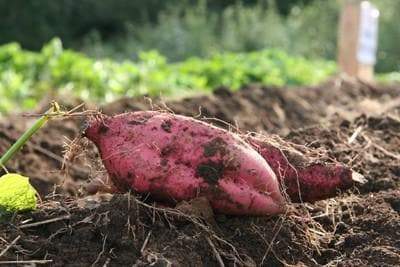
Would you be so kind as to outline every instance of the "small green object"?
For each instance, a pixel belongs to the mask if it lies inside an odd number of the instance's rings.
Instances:
[[[0,213],[10,213],[24,211],[35,210],[37,203],[36,191],[29,182],[29,178],[21,175],[13,173],[9,173],[4,175],[0,177]]]

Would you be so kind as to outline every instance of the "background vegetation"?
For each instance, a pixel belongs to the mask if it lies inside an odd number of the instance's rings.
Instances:
[[[209,91],[216,87],[224,85],[236,89],[247,83],[258,82],[268,85],[299,85],[314,84],[333,74],[335,70],[337,27],[341,0],[241,0],[104,0],[100,1],[90,0],[71,1],[67,0],[0,0],[0,46],[0,112],[6,112],[17,107],[24,109],[32,108],[44,97],[49,94],[67,93],[92,101],[108,101],[118,96],[153,95],[181,95],[197,91]],[[381,10],[377,72],[388,73],[378,76],[383,81],[400,80],[400,29],[396,12],[400,9],[400,1],[384,0],[372,0]]]
[[[38,50],[51,39],[56,36],[60,37],[66,47],[76,49],[96,57],[111,57],[119,60],[126,59],[137,59],[140,52],[155,49],[172,61],[182,60],[191,56],[207,57],[222,51],[238,51],[243,52],[276,47],[297,55],[335,60],[336,50],[337,23],[341,0],[324,1],[320,0],[235,0],[124,0],[81,0],[77,2],[65,0],[54,1],[50,0],[0,0],[0,20],[3,26],[0,31],[0,44],[15,41],[20,43],[24,48]],[[381,12],[378,62],[377,67],[378,72],[398,71],[400,63],[400,28],[396,12],[400,9],[400,1],[386,0],[372,0],[379,8]]]
[[[66,94],[94,102],[112,101],[115,97],[145,95],[181,96],[190,93],[202,91],[207,92],[219,86],[228,86],[234,90],[245,84],[257,82],[263,84],[276,86],[315,84],[333,74],[336,66],[333,62],[315,60],[311,61],[300,57],[288,56],[285,52],[275,49],[244,53],[221,53],[206,59],[193,57],[180,62],[168,64],[166,59],[156,51],[143,52],[139,53],[137,61],[126,61],[118,62],[108,59],[94,59],[70,50],[64,50],[59,39],[54,39],[39,52],[32,52],[24,50],[16,43],[0,46],[0,112],[7,112],[14,108],[17,102],[19,108],[25,109],[34,108],[40,100],[50,93],[54,94]]]

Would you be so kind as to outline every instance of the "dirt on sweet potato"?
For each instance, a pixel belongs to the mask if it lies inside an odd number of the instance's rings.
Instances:
[[[150,111],[126,112],[115,116],[104,116],[100,119],[92,119],[89,123],[84,135],[98,147],[104,165],[110,176],[117,186],[121,184],[128,185],[118,189],[123,192],[129,190],[149,195],[165,203],[177,203],[183,200],[187,201],[199,197],[204,197],[208,199],[215,210],[223,214],[259,215],[263,216],[284,212],[285,200],[279,189],[279,184],[275,174],[261,155],[241,139],[238,135],[193,118],[164,112]],[[132,125],[132,121],[142,121]]]

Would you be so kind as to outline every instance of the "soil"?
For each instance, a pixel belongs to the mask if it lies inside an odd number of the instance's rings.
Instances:
[[[17,171],[30,177],[42,200],[37,211],[14,215],[0,225],[0,261],[35,261],[50,266],[220,266],[299,266],[400,266],[400,86],[383,86],[341,78],[335,79],[315,87],[293,88],[272,88],[252,85],[235,92],[222,88],[217,89],[214,94],[171,101],[136,99],[122,99],[102,107],[105,114],[114,114],[130,110],[164,109],[202,119],[221,127],[244,133],[251,131],[277,135],[290,142],[325,153],[328,157],[346,164],[364,176],[367,182],[334,198],[314,203],[291,204],[286,214],[270,217],[239,217],[214,214],[204,202],[180,203],[176,209],[166,208],[143,196],[131,194],[87,196],[83,188],[89,180],[106,176],[95,148],[84,139],[69,148],[86,147],[81,153],[68,154],[64,161],[64,144],[81,135],[84,118],[75,118],[53,121],[40,131],[7,167],[9,171]],[[17,116],[4,118],[0,125],[0,155],[31,122],[31,118]],[[68,165],[62,172],[63,162]],[[7,248],[15,240],[14,244]]]

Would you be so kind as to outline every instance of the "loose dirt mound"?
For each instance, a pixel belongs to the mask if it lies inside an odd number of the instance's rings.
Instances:
[[[178,101],[160,103],[160,101],[152,101],[153,108],[168,109],[176,113],[202,118],[209,118],[211,122],[225,128],[227,127],[227,123],[244,131],[263,131],[285,135],[292,129],[300,128],[309,125],[324,122],[326,118],[336,114],[345,119],[353,119],[361,113],[380,114],[400,106],[400,94],[398,88],[390,87],[379,87],[355,81],[336,79],[318,87],[292,88],[279,88],[263,87],[254,85],[242,88],[239,92],[232,92],[226,88],[218,88],[213,95],[189,98]],[[121,99],[102,108],[103,112],[111,115],[133,110],[145,110],[151,108],[148,99]],[[222,121],[213,121],[212,118],[217,118]],[[380,105],[385,101],[385,106]]]
[[[116,195],[111,201],[100,204],[64,199],[47,200],[40,208],[40,212],[16,217],[8,224],[1,226],[2,250],[10,242],[19,237],[17,245],[6,253],[4,259],[9,260],[27,260],[31,259],[52,260],[52,266],[108,266],[126,266],[134,264],[138,266],[192,266],[218,266],[218,256],[229,266],[237,265],[242,266],[282,266],[286,264],[317,266],[326,264],[330,266],[395,266],[400,263],[399,249],[400,231],[399,204],[400,192],[395,190],[357,196],[350,195],[305,206],[295,206],[285,215],[269,218],[259,218],[216,216],[216,222],[203,220],[192,215],[183,214],[176,210],[157,208],[139,201],[137,198],[126,195]],[[37,226],[31,222],[42,223]]]
[[[250,86],[233,93],[221,87],[214,95],[196,97],[161,104],[154,100],[153,109],[167,108],[177,113],[195,116],[208,120],[221,127],[279,134],[289,141],[323,151],[333,158],[351,166],[367,178],[367,183],[358,187],[354,191],[336,198],[311,204],[292,206],[286,215],[268,218],[253,218],[220,216],[205,216],[206,220],[194,216],[207,209],[193,204],[190,209],[194,214],[183,214],[179,211],[154,207],[151,203],[142,202],[139,197],[118,194],[109,201],[96,202],[87,197],[78,201],[73,197],[66,197],[65,193],[80,195],[80,184],[90,178],[104,174],[101,167],[93,164],[98,161],[96,150],[88,145],[84,156],[69,162],[68,173],[61,173],[63,135],[71,139],[79,135],[79,127],[83,121],[68,120],[52,122],[38,134],[10,166],[10,171],[18,171],[30,176],[42,195],[52,192],[54,184],[65,183],[58,191],[64,195],[53,194],[45,199],[38,212],[16,216],[8,223],[0,225],[0,253],[17,237],[15,245],[5,252],[1,260],[52,260],[51,265],[58,266],[72,265],[121,266],[136,264],[140,266],[218,266],[221,259],[226,265],[267,266],[280,266],[287,264],[314,266],[324,265],[333,266],[391,266],[400,265],[400,149],[399,88],[379,87],[357,82],[338,79],[317,87],[292,89],[270,88]],[[0,127],[0,155],[21,132],[17,129],[27,126],[15,124],[27,121],[19,118],[3,122]],[[102,108],[108,114],[119,113],[128,110],[140,110],[152,108],[149,102],[143,99],[123,99]],[[35,226],[33,222],[43,222]],[[212,121],[206,118],[219,118]]]

